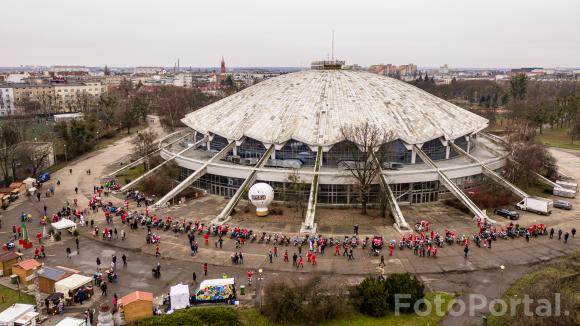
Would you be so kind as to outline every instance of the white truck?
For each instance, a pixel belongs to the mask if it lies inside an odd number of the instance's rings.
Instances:
[[[568,188],[558,186],[553,188],[553,195],[561,197],[570,198],[575,198],[576,194],[576,190]]]
[[[525,211],[529,211],[538,214],[547,215],[551,214],[553,206],[553,200],[539,197],[527,197],[515,205],[516,209]]]
[[[576,182],[568,180],[567,181],[561,180],[557,180],[556,182],[560,187],[575,190],[573,191],[577,191],[578,187],[578,185]]]

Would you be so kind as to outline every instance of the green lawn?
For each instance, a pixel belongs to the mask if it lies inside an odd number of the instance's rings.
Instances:
[[[131,180],[132,181],[139,177],[140,176],[145,173],[144,165],[142,164],[138,164],[138,165],[132,168],[126,169],[119,173],[116,177],[121,183],[125,184],[125,179]]]
[[[542,143],[548,146],[569,149],[580,150],[580,140],[576,140],[572,144],[568,133],[568,129],[543,129],[541,134],[537,134],[536,139]]]
[[[413,314],[402,314],[398,316],[391,312],[387,316],[379,318],[372,317],[358,313],[354,313],[348,317],[321,324],[325,326],[332,326],[336,325],[341,326],[381,326],[388,325],[405,326],[428,325],[435,326],[443,316],[437,316],[434,308],[428,316],[420,316]],[[267,317],[260,315],[255,309],[244,309],[239,312],[241,324],[249,326],[274,326],[279,325],[269,321]],[[441,311],[446,312],[454,300],[454,295],[443,292],[431,292],[426,294],[425,298],[428,302],[432,303],[434,299],[438,296],[443,300]]]
[[[21,292],[20,297],[18,291],[15,291],[7,287],[0,285],[0,311],[4,310],[15,303],[35,304],[35,300],[33,296],[27,295]]]
[[[538,290],[542,285],[542,281],[547,280],[560,280],[575,276],[575,282],[567,281],[569,289],[575,292],[580,285],[577,277],[578,271],[578,265],[580,262],[580,250],[572,254],[553,261],[547,265],[535,271],[525,275],[514,283],[505,293],[501,298],[508,302],[513,298],[523,298],[531,289]],[[513,320],[509,313],[501,317],[490,315],[487,316],[487,326],[498,326],[509,325]]]

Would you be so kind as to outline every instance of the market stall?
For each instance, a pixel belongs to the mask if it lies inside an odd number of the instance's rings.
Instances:
[[[0,326],[14,326],[17,320],[25,315],[30,312],[34,313],[35,305],[16,303],[6,309],[0,313]],[[31,324],[27,325],[36,325],[36,320],[34,319]]]
[[[59,302],[64,299],[64,294],[59,292],[55,292],[50,294],[46,299],[45,297],[45,306],[47,310],[47,314],[50,314],[55,315],[59,313],[58,306]]]
[[[125,323],[128,323],[153,316],[153,293],[147,292],[135,291],[121,298],[119,305],[122,307],[124,318]]]
[[[19,284],[31,284],[34,280],[34,276],[33,274],[35,269],[36,269],[42,265],[41,263],[33,259],[30,259],[19,262],[12,267],[12,272],[19,277]]]
[[[199,303],[200,302],[217,302],[228,301],[236,298],[235,283],[235,278],[227,278],[225,279],[213,279],[205,280],[201,282],[199,287],[195,293],[195,301]]]
[[[38,313],[34,311],[30,311],[21,316],[14,322],[15,326],[36,326],[39,314],[40,313]]]
[[[93,294],[92,279],[93,278],[78,274],[74,274],[70,276],[59,281],[54,284],[55,291],[63,293],[68,305],[70,305],[74,302],[80,302],[78,301],[88,300]]]
[[[64,218],[63,218],[59,221],[51,224],[53,228],[57,229],[55,230],[70,229],[75,229],[76,227],[76,223],[71,220]]]
[[[39,288],[41,292],[46,293],[53,293],[55,289],[54,288],[54,284],[59,281],[71,275],[72,274],[57,268],[47,267],[43,267],[42,272],[38,274],[38,278]]]
[[[23,182],[27,190],[28,189],[29,189],[36,186],[36,180],[33,178],[28,178],[23,181]]]
[[[87,326],[87,322],[83,319],[74,318],[70,317],[65,317],[65,318],[55,325],[56,326]]]
[[[170,294],[171,310],[176,310],[183,309],[189,306],[190,302],[190,296],[189,289],[188,285],[180,283],[170,288]]]
[[[12,275],[12,267],[16,264],[18,263],[18,257],[19,257],[17,253],[13,251],[10,251],[0,254],[0,276],[7,276]]]

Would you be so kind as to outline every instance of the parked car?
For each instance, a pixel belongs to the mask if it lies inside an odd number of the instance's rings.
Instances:
[[[37,182],[39,183],[43,183],[49,181],[50,179],[50,174],[46,172],[41,174],[37,177]]]
[[[519,219],[519,213],[510,210],[505,208],[500,208],[502,209],[495,209],[494,212],[497,215],[507,218],[511,220],[515,220]]]
[[[570,210],[572,209],[572,205],[570,202],[562,200],[555,200],[553,206],[553,207],[561,209]]]

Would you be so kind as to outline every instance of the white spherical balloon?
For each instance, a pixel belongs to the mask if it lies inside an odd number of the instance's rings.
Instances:
[[[268,184],[264,183],[256,183],[249,189],[248,196],[251,202],[256,208],[256,215],[260,216],[264,216],[268,215],[268,207],[274,199],[274,191],[272,187]]]

